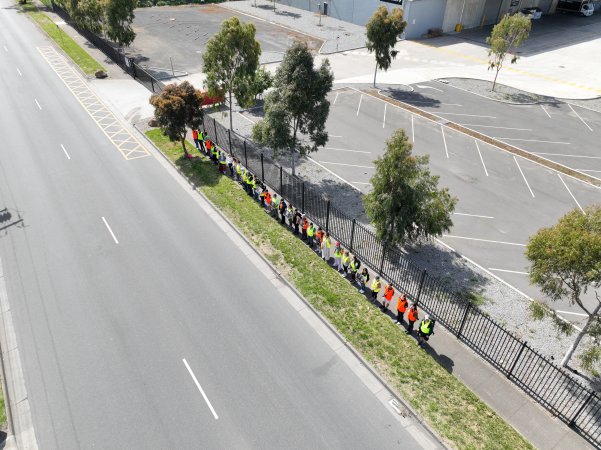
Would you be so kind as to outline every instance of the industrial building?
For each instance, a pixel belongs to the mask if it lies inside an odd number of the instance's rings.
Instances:
[[[323,1],[309,0],[279,0],[280,3],[316,12],[321,11],[332,17],[360,25],[365,25],[377,7],[381,5],[386,5],[390,8],[397,6],[403,8],[407,25],[404,38],[412,39],[419,38],[427,34],[429,30],[441,29],[445,33],[497,23],[506,13],[514,13],[524,8],[533,7],[538,7],[543,14],[553,14],[560,0],[327,0]]]

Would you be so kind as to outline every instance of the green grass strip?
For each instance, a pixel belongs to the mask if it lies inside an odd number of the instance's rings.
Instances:
[[[29,4],[24,4],[23,9],[62,49],[82,70],[86,75],[93,75],[96,71],[100,70],[107,71],[104,67],[95,60],[65,32],[45,14],[39,11],[35,5]]]
[[[172,143],[157,129],[145,133],[165,155],[181,169],[200,189],[263,253],[302,294],[378,371],[428,423],[438,434],[454,447],[462,449],[529,449],[533,448],[525,439],[453,375],[449,373],[424,351],[416,347],[415,340],[404,334],[403,330],[370,304],[350,283],[342,278],[302,242],[269,216],[231,178],[219,175],[212,162],[182,158],[181,145]]]

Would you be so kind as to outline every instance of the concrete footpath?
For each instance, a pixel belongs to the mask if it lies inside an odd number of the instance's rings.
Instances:
[[[593,449],[590,445],[563,423],[552,416],[494,369],[460,342],[440,325],[431,341],[433,355],[446,369],[460,379],[477,395],[535,446],[541,449]],[[132,124],[137,119],[149,116],[152,111],[148,102],[149,92],[134,80],[128,79],[115,64],[109,68],[112,80],[89,80],[91,86],[102,101],[124,120]],[[104,58],[96,49],[90,49],[88,44],[67,26],[63,25],[66,31],[78,41],[87,47],[91,54],[105,64]]]

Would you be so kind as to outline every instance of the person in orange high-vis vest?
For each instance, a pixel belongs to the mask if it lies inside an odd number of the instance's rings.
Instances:
[[[391,301],[394,295],[395,291],[392,285],[390,284],[385,285],[383,302],[381,307],[383,311],[386,311],[389,307]]]
[[[396,323],[401,323],[404,319],[404,314],[406,311],[408,306],[408,302],[404,294],[401,294],[398,299],[397,302],[397,318],[395,322]]]
[[[309,227],[309,222],[305,215],[304,217],[303,215],[302,222],[302,239],[303,241],[307,241],[307,231]]]
[[[408,324],[406,334],[412,334],[412,333],[414,327],[414,323],[419,319],[417,306],[416,304],[412,304],[408,312]]]

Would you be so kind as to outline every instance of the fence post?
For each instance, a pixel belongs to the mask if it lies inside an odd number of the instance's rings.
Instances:
[[[467,317],[472,307],[472,304],[468,302],[467,305],[464,316],[463,317],[458,331],[456,335],[458,339],[460,339]]]
[[[281,165],[280,168],[280,174],[279,172],[280,180],[280,188],[279,193],[280,191],[280,196],[283,196],[283,170]]]
[[[231,132],[231,131],[232,130],[228,129],[228,133],[229,149],[230,154],[234,155],[233,154],[232,147]]]
[[[382,254],[379,269],[378,273],[382,278],[383,267],[385,260],[386,253],[387,249],[387,243],[385,242],[383,242],[382,249]]]
[[[524,341],[522,346],[519,351],[518,354],[513,362],[511,367],[507,375],[508,380],[511,376],[524,350],[527,346],[527,342],[525,341]]]
[[[420,301],[421,294],[425,280],[425,279],[427,272],[425,269],[422,272],[421,278],[418,290],[416,297],[416,303],[415,301],[416,307],[419,303],[419,299]]]
[[[264,156],[262,152],[261,152],[260,156],[261,160],[261,178],[263,183],[265,182],[264,175]]]
[[[349,249],[350,251],[354,251],[353,248],[354,237],[355,231],[356,219],[353,219],[352,224],[350,241],[349,245]]]
[[[151,89],[153,93],[155,92],[154,89],[154,82],[152,77],[151,80]]]
[[[214,130],[215,138],[215,142],[218,146],[219,145],[217,133],[216,121],[213,117]]]
[[[247,148],[246,139],[244,142],[244,150],[245,162],[245,166],[248,170],[248,161],[247,152]]]
[[[586,400],[581,406],[570,421],[569,424],[570,427],[574,427],[576,421],[584,409],[593,398],[595,395],[595,391],[591,391],[590,394]]]
[[[301,211],[304,215],[305,209],[305,183],[303,180],[302,184],[301,203]]]
[[[330,200],[327,201],[326,212],[326,220],[325,231],[328,232],[329,232],[329,226],[330,208]]]

